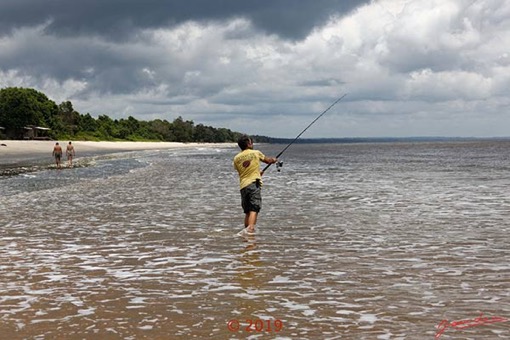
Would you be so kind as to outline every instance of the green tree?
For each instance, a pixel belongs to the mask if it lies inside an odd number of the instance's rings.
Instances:
[[[193,140],[193,125],[194,125],[193,121],[184,121],[182,117],[180,115],[178,118],[173,121],[172,128],[173,135],[174,135],[176,140],[174,141],[183,142],[192,142]]]
[[[79,131],[93,132],[97,130],[98,128],[98,124],[94,118],[88,113],[80,116],[79,127]]]
[[[215,137],[215,132],[213,128],[206,126],[205,127],[203,124],[199,124],[195,127],[193,135],[193,140],[196,142],[210,142],[214,141]]]
[[[169,121],[157,119],[150,122],[149,121],[150,130],[157,135],[160,136],[160,140],[169,141],[175,140],[171,130],[172,126],[172,125]]]
[[[100,115],[97,120],[97,124],[98,126],[97,130],[99,138],[103,138],[106,140],[112,140],[116,138],[119,134],[118,129],[116,125],[117,125],[111,118],[105,115]]]
[[[58,131],[59,136],[66,137],[71,137],[77,134],[80,130],[80,126],[81,116],[78,112],[74,110],[72,103],[70,101],[66,101],[61,103],[58,107],[58,114],[54,124],[54,129]]]
[[[25,89],[29,94],[31,96],[35,99],[36,103],[36,110],[42,115],[43,121],[39,121],[39,125],[47,127],[51,127],[52,122],[54,121],[58,112],[58,107],[55,102],[51,100],[44,94],[33,89]]]
[[[32,89],[26,89],[14,87],[0,89],[0,125],[8,129],[15,130],[21,130],[28,125],[34,125],[48,127],[48,123],[46,119],[50,120],[53,116],[56,108],[55,103],[51,101],[43,94]]]

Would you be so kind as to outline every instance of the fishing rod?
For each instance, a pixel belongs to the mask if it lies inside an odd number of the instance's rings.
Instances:
[[[275,158],[279,158],[290,146],[296,142],[303,133],[309,128],[319,119],[334,106],[346,96],[348,94],[344,94],[334,102],[318,116],[303,130],[299,133],[295,139],[288,144]],[[272,164],[272,163],[266,165],[262,172],[263,174]],[[281,167],[283,162],[276,162],[278,168]]]

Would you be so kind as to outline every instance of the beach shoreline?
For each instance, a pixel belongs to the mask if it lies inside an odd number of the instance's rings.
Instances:
[[[53,148],[57,141],[12,140],[0,140],[0,175],[15,175],[21,172],[29,171],[31,166],[46,164],[49,166],[56,164],[52,155]],[[81,157],[90,157],[112,153],[149,150],[176,149],[190,147],[228,147],[234,145],[234,143],[192,143],[170,142],[141,142],[121,141],[117,142],[107,141],[72,141],[76,153],[75,158],[77,161]],[[64,151],[63,162],[64,167],[66,162],[65,151],[66,147],[69,141],[58,141],[61,146]]]

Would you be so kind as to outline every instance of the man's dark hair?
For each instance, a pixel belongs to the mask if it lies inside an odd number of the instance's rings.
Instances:
[[[250,144],[251,138],[247,135],[242,135],[238,140],[238,145],[241,149],[242,150],[246,150],[248,147],[249,142]]]

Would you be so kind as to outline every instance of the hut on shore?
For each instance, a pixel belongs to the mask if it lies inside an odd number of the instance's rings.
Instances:
[[[52,130],[44,127],[40,127],[31,125],[29,126],[25,126],[24,129],[24,134],[23,138],[26,140],[51,140],[51,139],[48,135],[48,131]]]

